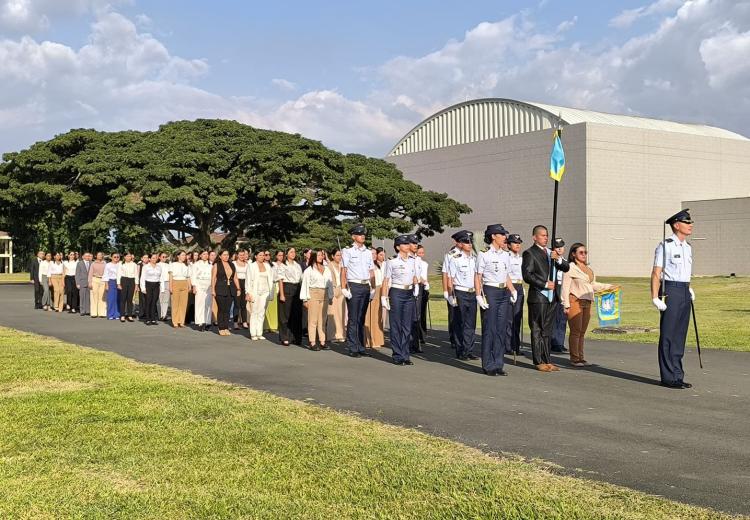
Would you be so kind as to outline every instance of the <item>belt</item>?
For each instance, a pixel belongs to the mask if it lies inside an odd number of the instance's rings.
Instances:
[[[412,290],[414,286],[412,285],[392,284],[391,283],[391,288],[406,290]]]
[[[668,281],[664,282],[666,286],[671,286],[682,287],[689,286],[690,283],[688,282]]]
[[[523,282],[523,280],[512,280],[512,283],[515,284],[522,284]]]
[[[500,283],[483,283],[484,286],[501,289],[506,289],[504,281]]]
[[[458,286],[454,286],[453,289],[458,291],[470,293],[474,293],[476,291],[475,290],[472,286],[471,288],[467,287]]]
[[[92,275],[92,278],[97,278],[101,279],[103,277],[101,276]]]
[[[364,285],[369,285],[371,281],[367,280],[348,280],[347,279],[348,283],[352,283]]]

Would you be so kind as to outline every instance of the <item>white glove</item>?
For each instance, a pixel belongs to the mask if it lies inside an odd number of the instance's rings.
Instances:
[[[450,304],[452,298],[448,291],[444,291],[443,294],[443,298]]]
[[[457,301],[455,297],[456,296],[449,296],[449,298],[448,303],[453,307],[457,307],[458,305]]]
[[[430,290],[430,286],[429,283],[425,283],[424,286],[425,291],[429,291]]]
[[[351,291],[347,288],[342,288],[341,291],[342,295],[347,299],[351,299],[352,295]]]
[[[510,298],[510,302],[514,304],[515,303],[517,302],[517,291],[513,291],[511,294]]]
[[[369,300],[372,301],[374,299],[376,291],[373,289],[371,289],[370,292],[369,296]]]
[[[689,289],[689,290],[691,298],[691,301],[695,301],[695,293],[691,286]]]
[[[485,302],[484,296],[478,295],[477,294],[476,299],[478,304],[481,309],[485,310],[489,308],[489,304]]]
[[[652,301],[653,305],[660,311],[665,311],[667,308],[666,304],[659,298],[653,298]]]
[[[387,310],[389,311],[391,310],[389,301],[388,297],[384,296],[381,296],[381,306]]]

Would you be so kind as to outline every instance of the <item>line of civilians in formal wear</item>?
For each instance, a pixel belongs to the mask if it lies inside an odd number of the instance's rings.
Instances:
[[[164,252],[142,255],[139,261],[132,253],[84,253],[70,252],[64,260],[62,254],[39,252],[30,267],[35,288],[35,307],[42,310],[75,313],[85,316],[130,322],[141,321],[150,326],[169,321],[177,329],[193,323],[200,332],[216,327],[220,335],[230,335],[230,325],[235,330],[248,329],[251,340],[265,339],[264,331],[278,331],[281,345],[302,345],[305,332],[312,350],[327,349],[329,342],[343,343],[345,339],[347,312],[341,284],[342,253],[338,248],[329,251],[305,249],[301,259],[293,246],[284,251],[276,251],[272,261],[270,250],[257,250],[251,259],[251,251],[241,250],[231,254],[227,251],[176,252],[173,256]],[[384,330],[388,313],[381,307],[379,292],[368,309],[366,321],[367,348],[382,348],[385,343]],[[372,248],[377,292],[382,284],[385,255],[383,248]]]

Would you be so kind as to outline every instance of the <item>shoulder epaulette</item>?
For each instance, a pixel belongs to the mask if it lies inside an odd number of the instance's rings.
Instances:
[[[461,255],[461,251],[458,251],[450,255],[454,258],[459,258]]]
[[[483,253],[489,251],[489,248],[485,248],[480,251],[481,252]]]
[[[674,242],[673,241],[673,239],[671,238],[669,238],[664,241],[668,243]]]
[[[391,258],[390,256],[390,259],[396,259],[398,256],[398,254],[394,254]]]

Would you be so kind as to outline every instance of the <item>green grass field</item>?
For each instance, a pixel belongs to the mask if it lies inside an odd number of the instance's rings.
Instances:
[[[718,348],[741,351],[750,351],[750,327],[748,323],[750,316],[750,278],[746,277],[733,278],[721,277],[699,277],[692,280],[691,285],[696,293],[695,305],[702,348]],[[652,306],[650,294],[650,280],[646,278],[603,278],[599,281],[620,285],[623,289],[622,326],[652,327],[653,331],[645,333],[609,334],[589,333],[587,337],[591,339],[602,339],[655,344],[658,340],[659,312]],[[443,297],[439,277],[434,277],[431,281],[432,290],[430,305],[433,325],[447,327],[447,308]],[[688,345],[695,345],[695,337],[691,320],[688,338]],[[596,319],[592,316],[589,331],[599,326]],[[526,342],[530,336],[528,326],[524,323]]]
[[[0,283],[28,282],[29,282],[29,273],[0,273]]]
[[[147,518],[170,519],[201,518],[393,518],[708,519],[729,517],[611,485],[556,475],[540,463],[528,463],[516,458],[492,456],[450,441],[195,376],[185,372],[137,363],[110,353],[104,353],[0,327],[0,494],[0,518]]]

